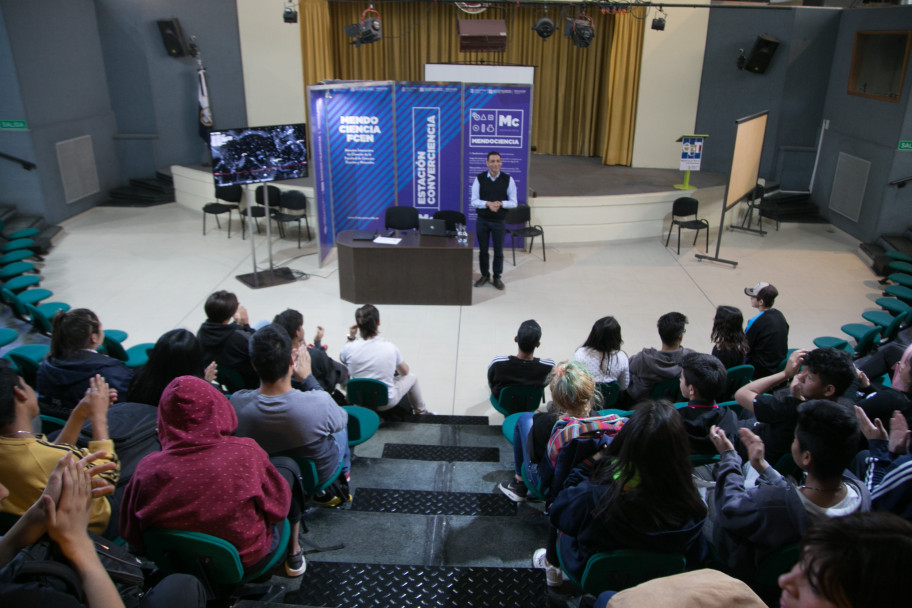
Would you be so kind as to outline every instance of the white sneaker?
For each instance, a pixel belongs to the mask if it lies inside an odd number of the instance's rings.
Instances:
[[[549,564],[546,558],[546,549],[540,548],[534,552],[532,560],[533,568],[540,569],[544,569],[546,574],[546,582],[548,587],[557,587],[562,585],[564,580],[563,574],[560,568]]]

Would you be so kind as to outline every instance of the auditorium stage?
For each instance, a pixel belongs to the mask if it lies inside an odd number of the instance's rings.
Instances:
[[[535,154],[531,155],[529,185],[537,197],[567,197],[618,196],[672,191],[679,192],[673,186],[683,183],[684,173],[674,169],[653,169],[603,165],[598,157],[562,156]],[[707,188],[726,184],[727,175],[717,173],[691,172],[690,185],[694,188]]]
[[[708,218],[713,226],[717,226],[727,174],[692,172],[690,182],[691,190],[677,190],[674,186],[683,182],[684,172],[667,169],[644,169],[602,165],[599,158],[591,157],[540,155],[533,154],[530,161],[529,204],[532,209],[532,223],[543,225],[548,243],[586,243],[658,236],[667,228],[674,199],[701,191],[696,197],[700,200],[700,217]],[[200,210],[205,203],[213,201],[211,168],[172,166],[176,201],[191,210]],[[308,197],[308,216],[315,219],[317,211],[314,199],[313,175],[308,178],[275,183],[281,189],[298,189]]]

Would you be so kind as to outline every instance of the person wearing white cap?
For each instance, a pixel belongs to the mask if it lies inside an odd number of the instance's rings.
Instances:
[[[789,326],[783,314],[773,306],[779,291],[767,282],[759,282],[753,287],[745,288],[744,293],[751,298],[751,307],[758,309],[759,313],[748,321],[745,331],[749,347],[746,363],[754,366],[754,378],[766,377],[776,372],[780,363],[785,359],[788,349],[788,338]]]

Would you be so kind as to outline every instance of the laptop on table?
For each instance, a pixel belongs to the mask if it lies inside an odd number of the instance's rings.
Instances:
[[[444,220],[439,220],[419,218],[419,231],[422,236],[447,236],[446,228],[446,224]]]

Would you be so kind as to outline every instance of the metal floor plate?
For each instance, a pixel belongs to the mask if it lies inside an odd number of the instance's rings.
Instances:
[[[412,414],[404,418],[403,422],[414,423],[420,423],[446,425],[482,425],[487,426],[491,424],[487,416],[482,416],[439,415],[432,416],[422,415],[416,415]]]
[[[451,606],[462,608],[543,608],[547,606],[544,572],[526,568],[432,567],[316,562],[310,561],[298,591],[289,593],[283,602],[320,606],[396,608],[415,608]]]
[[[355,491],[350,511],[431,515],[505,516],[516,515],[516,504],[501,493],[476,493],[360,488]]]
[[[386,443],[382,454],[382,458],[452,462],[456,461],[467,462],[500,462],[500,449],[493,447],[474,447]]]

